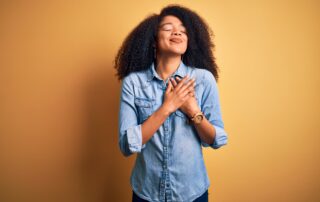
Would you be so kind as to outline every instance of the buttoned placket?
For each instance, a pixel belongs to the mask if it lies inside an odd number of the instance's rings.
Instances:
[[[170,123],[170,115],[165,121],[163,125],[164,129],[164,135],[163,154],[163,158],[162,173],[160,183],[160,201],[163,202],[171,202],[172,200],[172,192],[170,183],[170,179],[168,167],[169,158],[169,149],[170,131],[170,127],[169,129]],[[161,80],[161,87],[163,91],[163,93],[165,93],[169,79],[168,78],[165,82]]]

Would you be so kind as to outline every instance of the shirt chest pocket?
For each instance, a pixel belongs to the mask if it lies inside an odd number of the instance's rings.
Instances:
[[[155,100],[154,99],[146,98],[141,98],[137,97],[136,99],[135,97],[135,103],[138,113],[138,119],[140,123],[141,123],[147,119],[153,112],[154,104]]]

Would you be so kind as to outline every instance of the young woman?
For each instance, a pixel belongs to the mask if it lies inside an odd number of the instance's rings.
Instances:
[[[212,31],[199,15],[187,8],[177,5],[169,5],[161,10],[159,15],[151,15],[141,22],[126,38],[115,59],[115,65],[118,77],[122,82],[119,119],[119,144],[121,152],[126,156],[137,153],[135,165],[132,171],[130,182],[133,190],[132,201],[208,201],[208,188],[210,184],[206,170],[202,153],[202,147],[209,147],[217,149],[227,143],[227,135],[224,129],[224,124],[222,120],[217,86],[218,70],[212,51],[214,45],[211,40]]]

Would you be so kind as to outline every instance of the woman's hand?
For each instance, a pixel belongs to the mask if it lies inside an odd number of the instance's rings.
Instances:
[[[198,105],[197,101],[196,101],[194,88],[195,84],[195,79],[191,79],[191,82],[194,84],[191,86],[189,86],[190,97],[180,106],[180,110],[185,113],[188,117],[191,117],[196,113],[200,111],[201,111],[199,106]],[[176,79],[172,79],[172,83],[174,88],[176,88],[181,82],[185,82],[178,77]]]
[[[192,94],[192,90],[194,82],[194,80],[187,80],[189,76],[185,76],[179,83],[174,86],[173,85],[172,80],[169,80],[167,88],[165,92],[164,101],[163,106],[168,110],[170,114],[177,110],[184,102],[190,98]]]

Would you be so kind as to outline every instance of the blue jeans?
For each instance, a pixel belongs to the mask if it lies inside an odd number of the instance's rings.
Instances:
[[[194,202],[208,202],[208,189],[205,193],[193,201]],[[132,202],[149,202],[146,200],[142,199],[133,192],[132,191],[133,195],[132,198]]]

